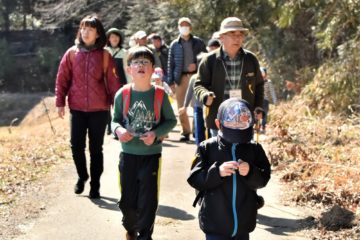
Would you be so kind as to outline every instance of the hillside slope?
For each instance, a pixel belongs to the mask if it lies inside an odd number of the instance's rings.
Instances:
[[[132,1],[106,0],[58,0],[41,0],[37,2],[35,10],[40,17],[43,27],[44,28],[55,28],[59,27],[72,26],[72,24],[77,24],[81,16],[85,16],[91,14],[97,14],[102,20],[105,27],[116,26],[120,28],[125,26],[127,18],[126,12]]]

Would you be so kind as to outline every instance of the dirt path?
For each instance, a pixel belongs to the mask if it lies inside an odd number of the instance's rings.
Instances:
[[[83,194],[77,197],[72,191],[76,179],[75,168],[71,163],[63,165],[59,171],[51,177],[51,182],[46,188],[46,194],[49,198],[40,217],[20,226],[24,234],[15,239],[20,240],[31,240],[64,239],[71,240],[124,239],[125,232],[121,224],[121,213],[117,207],[116,203],[119,197],[117,182],[117,168],[119,149],[119,143],[106,136],[104,148],[105,156],[105,169],[101,181],[101,192],[102,198],[98,200],[90,200],[87,196],[89,189],[88,183]],[[179,137],[179,130],[174,130],[164,145],[162,168],[160,202],[156,220],[155,229],[153,237],[157,240],[191,240],[204,239],[202,232],[198,228],[197,216],[198,208],[191,207],[194,197],[194,191],[186,182],[189,170],[189,166],[195,150],[195,143],[180,143],[176,141]],[[269,240],[288,239],[305,239],[301,231],[302,213],[295,209],[282,206],[278,201],[278,196],[282,189],[274,173],[268,187],[259,192],[266,198],[266,206],[260,210],[257,228],[251,235],[251,239],[265,239]]]

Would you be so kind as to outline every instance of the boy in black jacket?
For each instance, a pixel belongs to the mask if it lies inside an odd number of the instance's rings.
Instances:
[[[255,229],[257,212],[257,198],[256,189],[264,187],[270,179],[270,164],[262,147],[260,144],[251,143],[253,132],[254,117],[249,105],[246,101],[239,98],[230,98],[220,105],[215,123],[219,129],[219,135],[203,142],[199,145],[188,181],[191,186],[198,190],[201,197],[201,207],[199,213],[199,221],[200,227],[206,235],[206,240],[249,240],[249,233]]]

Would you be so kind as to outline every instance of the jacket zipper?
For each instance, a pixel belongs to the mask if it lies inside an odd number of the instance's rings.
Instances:
[[[232,200],[232,207],[234,222],[234,226],[232,236],[233,237],[237,234],[238,228],[238,222],[236,204],[237,184],[237,174],[236,172],[232,175],[233,177],[233,183]],[[237,144],[232,144],[231,153],[232,151],[232,160],[234,161],[238,160],[236,158],[236,148]]]

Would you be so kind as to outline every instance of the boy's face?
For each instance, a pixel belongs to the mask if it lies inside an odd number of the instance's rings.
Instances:
[[[153,64],[150,60],[146,58],[141,57],[139,58],[134,59],[130,62],[130,66],[127,67],[127,71],[129,75],[131,75],[134,82],[143,83],[150,83],[151,81],[151,77],[154,70]]]

